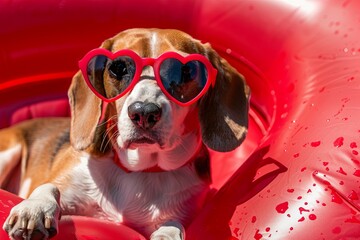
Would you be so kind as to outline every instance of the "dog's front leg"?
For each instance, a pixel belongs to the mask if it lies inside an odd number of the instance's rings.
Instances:
[[[19,204],[12,208],[10,214],[6,220],[3,227],[4,229],[9,235],[11,239],[47,239],[56,235],[58,227],[58,222],[60,214],[60,208],[59,204],[60,198],[60,193],[57,187],[49,183],[40,186],[33,191],[30,196]]]
[[[179,222],[175,221],[169,221],[161,226],[161,227],[154,232],[152,234],[150,238],[152,240],[185,240],[185,230],[184,228]]]

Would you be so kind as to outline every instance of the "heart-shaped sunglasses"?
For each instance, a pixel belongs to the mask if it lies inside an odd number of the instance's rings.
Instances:
[[[90,51],[79,61],[79,66],[86,82],[90,89],[101,99],[107,102],[111,102],[121,97],[134,88],[135,84],[140,81],[140,76],[144,67],[149,66],[153,67],[156,81],[164,94],[171,100],[181,106],[187,106],[192,104],[201,98],[207,91],[211,84],[212,88],[215,84],[217,71],[205,56],[198,54],[190,54],[185,57],[175,52],[165,52],[157,58],[142,58],[133,51],[126,49],[118,51],[114,53],[102,48],[98,48]]]

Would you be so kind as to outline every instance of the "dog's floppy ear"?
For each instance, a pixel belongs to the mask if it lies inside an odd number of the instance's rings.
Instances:
[[[102,100],[95,95],[90,89],[87,85],[80,70],[73,76],[72,82],[68,91],[68,96],[70,101],[71,115],[71,128],[70,137],[71,143],[75,149],[83,150],[91,146],[95,141],[95,134],[100,118],[102,114]],[[112,40],[106,40],[100,47],[110,50],[112,44]]]
[[[201,127],[203,142],[210,148],[216,151],[224,152],[233,150],[240,145],[245,138],[248,127],[249,89],[244,80],[243,76],[238,73],[227,61],[219,56],[209,45],[204,45],[207,50],[207,54],[214,67],[218,70],[215,87],[214,88],[210,88],[200,101],[199,116]]]

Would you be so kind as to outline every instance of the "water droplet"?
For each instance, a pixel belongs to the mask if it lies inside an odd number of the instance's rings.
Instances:
[[[360,177],[360,170],[356,170],[353,174],[354,176],[359,177]]]
[[[231,54],[232,51],[229,47],[227,50],[226,48],[226,53],[229,54]]]
[[[282,118],[280,119],[284,119],[288,116],[288,112],[283,113],[280,117]]]
[[[353,142],[350,144],[350,148],[357,148],[357,146],[356,142]]]
[[[309,144],[313,147],[317,147],[320,146],[321,142],[322,141],[314,141],[316,142],[311,142],[311,144]]]
[[[353,155],[358,155],[358,151],[354,150],[352,152]]]
[[[236,236],[237,236],[238,238],[239,234],[240,229],[239,228],[235,228],[233,231]]]
[[[292,193],[294,192],[294,189],[287,189],[287,192]]]
[[[251,222],[254,223],[255,223],[257,219],[256,216],[253,216]]]
[[[332,233],[336,234],[340,234],[341,232],[341,228],[339,227],[334,227],[336,228],[332,229]]]
[[[341,101],[345,103],[348,103],[350,100],[350,98],[346,97],[344,98],[342,98]],[[344,108],[344,105],[343,106]]]
[[[276,211],[279,213],[283,214],[287,211],[289,207],[288,206],[288,202],[283,202],[285,203],[282,203],[276,206]]]
[[[262,234],[259,233],[259,230],[257,230],[254,236],[255,239],[258,240],[259,240],[263,237]]]
[[[309,212],[311,211],[302,207],[300,207],[299,210],[300,214],[302,214],[304,212]]]
[[[323,166],[327,166],[329,163],[330,162],[323,162]]]
[[[313,221],[313,220],[317,220],[315,219],[317,218],[315,214],[310,214],[309,217],[309,219]]]
[[[301,172],[303,172],[308,168],[305,167],[304,166],[301,170]]]
[[[331,193],[332,197],[331,201],[335,203],[342,204],[343,202],[342,198],[341,198],[333,189]]]
[[[353,81],[355,78],[356,77],[351,77],[346,80],[349,82],[349,83]]]
[[[342,137],[340,137],[336,139],[333,144],[335,148],[336,147],[341,147],[344,143],[344,138]]]
[[[289,84],[288,89],[287,89],[289,93],[293,92],[295,88],[295,84],[294,83],[290,83],[292,84]]]
[[[356,159],[351,158],[352,161],[356,164],[360,165],[360,161]]]
[[[352,191],[348,197],[350,200],[359,200],[358,194],[353,190]]]
[[[297,153],[293,155],[294,158],[298,158],[300,154],[298,153]]]
[[[272,229],[269,227],[268,227],[264,230],[267,232],[268,232]]]
[[[335,171],[337,172],[344,175],[348,175],[347,174],[342,168],[341,166],[339,169],[340,170]]]
[[[305,219],[305,217],[301,217],[298,221],[299,222],[303,222]]]

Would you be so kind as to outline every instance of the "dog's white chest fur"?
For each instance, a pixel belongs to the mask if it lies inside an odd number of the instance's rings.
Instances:
[[[74,167],[72,171],[68,176],[73,176],[69,183],[70,186],[64,188],[61,197],[61,206],[66,214],[71,214],[75,213],[81,215],[94,216],[118,222],[123,222],[139,230],[147,232],[151,232],[163,222],[163,219],[177,219],[184,220],[193,217],[200,201],[199,196],[202,191],[205,194],[208,187],[195,173],[193,164],[189,164],[177,170],[169,172],[151,173],[138,172],[126,173],[115,165],[111,158],[103,159],[94,159],[84,155],[81,159],[80,164]],[[152,227],[149,223],[153,223]]]

